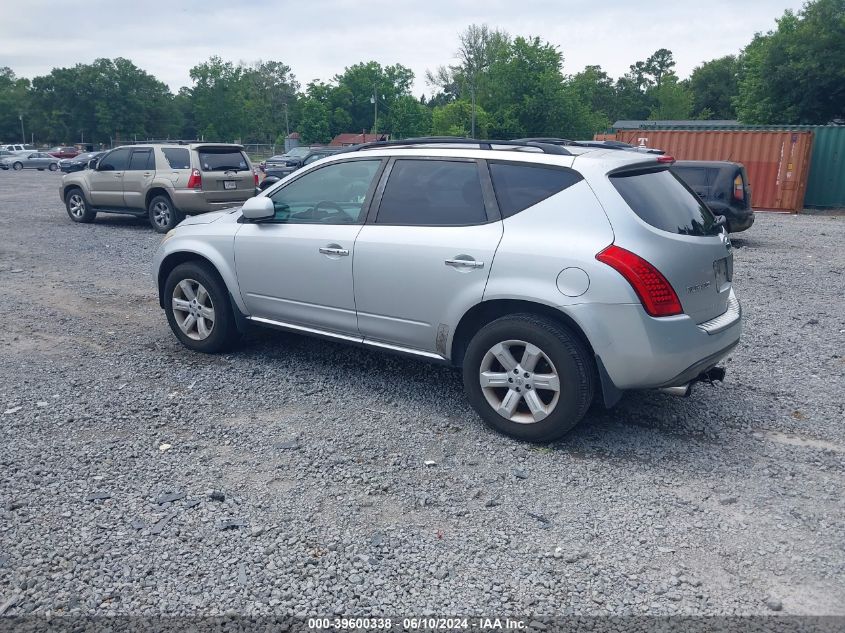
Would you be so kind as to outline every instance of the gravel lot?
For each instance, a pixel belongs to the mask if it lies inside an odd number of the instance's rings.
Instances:
[[[698,388],[688,400],[650,393],[629,394],[613,411],[595,413],[561,442],[544,448],[518,443],[487,430],[467,405],[455,370],[273,331],[253,333],[235,353],[215,357],[188,353],[172,336],[157,302],[149,265],[160,238],[143,220],[102,214],[94,225],[71,224],[58,197],[59,174],[0,171],[0,614],[355,614],[378,615],[469,614],[531,616],[578,614],[845,614],[845,299],[845,217],[764,215],[736,243],[735,284],[746,314],[744,339],[728,361],[725,386]]]

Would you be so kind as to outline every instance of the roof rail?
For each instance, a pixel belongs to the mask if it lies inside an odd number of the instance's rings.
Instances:
[[[566,146],[590,148],[599,148],[615,150],[621,150],[638,151],[643,153],[660,154],[665,154],[663,150],[648,148],[643,148],[619,141],[615,140],[609,140],[601,141],[591,140],[581,141],[553,138],[526,138],[519,141],[546,143]]]
[[[572,155],[559,144],[544,142],[540,140],[530,139],[513,140],[475,139],[461,137],[439,136],[432,136],[397,140],[369,142],[351,146],[342,150],[342,152],[356,152],[361,150],[394,147],[421,146],[439,144],[474,145],[483,150],[490,150],[497,146],[503,146],[517,148],[536,148],[547,154],[566,155]]]

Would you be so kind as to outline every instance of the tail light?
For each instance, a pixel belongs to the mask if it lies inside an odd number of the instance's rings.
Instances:
[[[669,155],[661,155],[656,158],[658,163],[665,164],[671,164],[675,162],[675,158],[673,156]]]
[[[258,174],[256,170],[253,170],[254,174],[254,184],[257,188],[259,185],[259,178]]]
[[[652,317],[661,317],[682,314],[683,310],[677,295],[671,285],[661,273],[647,261],[635,254],[612,244],[596,255],[596,259],[610,266],[622,275],[630,284],[639,298],[646,312]]]
[[[189,178],[187,186],[190,189],[202,189],[202,179],[201,172],[197,169],[193,169]]]
[[[744,199],[744,189],[743,180],[741,175],[737,175],[734,180],[734,184],[733,195],[734,199],[741,201]]]

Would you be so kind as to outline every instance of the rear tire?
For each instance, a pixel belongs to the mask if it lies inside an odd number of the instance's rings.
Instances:
[[[92,210],[86,200],[82,191],[76,187],[68,191],[65,196],[66,210],[71,220],[78,223],[92,223],[96,216],[96,211]]]
[[[463,364],[463,376],[465,392],[472,406],[491,428],[518,439],[534,442],[548,442],[562,437],[582,419],[593,400],[595,377],[594,363],[583,343],[566,327],[549,319],[530,314],[517,314],[495,320],[479,330],[469,343]]]
[[[186,262],[175,267],[168,276],[165,282],[163,293],[166,315],[171,329],[179,341],[186,347],[194,351],[206,353],[217,353],[229,349],[237,340],[239,336],[228,291],[216,271],[209,265],[197,262]]]
[[[175,207],[169,197],[165,195],[159,195],[152,198],[148,206],[148,217],[151,225],[156,232],[161,233],[165,233],[174,228],[184,219],[185,215]]]

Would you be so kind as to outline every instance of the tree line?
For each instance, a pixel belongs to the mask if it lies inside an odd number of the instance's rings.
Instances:
[[[385,132],[397,138],[430,134],[503,138],[534,136],[588,138],[620,119],[736,119],[746,124],[822,124],[845,119],[845,0],[811,0],[798,12],[787,10],[769,33],[759,33],[737,54],[703,62],[684,80],[676,74],[672,51],[662,48],[644,60],[634,62],[624,76],[614,79],[599,66],[589,66],[575,75],[565,75],[563,51],[538,37],[512,36],[504,30],[473,24],[459,34],[455,64],[426,71],[430,95],[417,98],[411,93],[415,74],[402,64],[382,65],[373,61],[353,64],[327,82],[315,81],[301,87],[291,68],[279,60],[237,64],[214,56],[190,69],[192,84],[173,94],[166,85],[125,58],[102,59],[68,68],[57,68],[32,80],[17,77],[10,67],[0,68],[0,140],[11,142],[21,138],[22,121],[27,139],[50,143],[84,142],[115,143],[154,138],[181,138],[280,144],[287,133],[297,131],[305,142],[324,143],[341,132]]]

